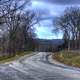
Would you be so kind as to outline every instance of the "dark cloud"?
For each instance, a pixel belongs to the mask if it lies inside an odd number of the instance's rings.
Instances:
[[[58,36],[57,38],[56,35],[52,33],[53,28],[55,28],[55,25],[54,27],[52,21],[55,21],[56,17],[59,17],[61,14],[62,16],[62,14],[67,7],[76,6],[78,6],[76,5],[80,6],[80,0],[32,0],[32,5],[31,9],[40,14],[40,18],[41,20],[39,24],[37,24],[34,26],[36,30],[35,29],[35,33],[36,33],[38,38],[46,39],[50,39],[59,38],[61,39],[63,35],[61,31],[60,33],[59,31]]]
[[[54,4],[60,4],[63,5],[61,4],[65,5],[76,4],[80,4],[80,0],[40,0],[38,1],[43,1],[50,2]]]

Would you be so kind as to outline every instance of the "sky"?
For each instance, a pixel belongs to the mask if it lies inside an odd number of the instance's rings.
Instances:
[[[32,9],[35,11],[40,13],[40,16],[44,19],[38,24],[34,25],[35,29],[36,29],[35,32],[37,34],[37,38],[46,39],[61,39],[62,37],[62,32],[54,33],[51,31],[56,27],[54,26],[52,21],[57,17],[61,15],[62,15],[62,14],[67,7],[78,6],[80,5],[80,0],[31,0],[32,4]]]

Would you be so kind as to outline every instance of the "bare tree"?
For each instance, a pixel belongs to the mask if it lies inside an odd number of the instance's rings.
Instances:
[[[80,48],[77,45],[79,43],[78,40],[80,40],[80,36],[79,35],[80,35],[79,33],[80,33],[80,9],[78,7],[71,7],[66,9],[63,15],[61,16],[56,21],[57,28],[63,31],[63,33],[67,40],[68,39],[68,49],[76,49],[76,48]],[[65,35],[66,35],[66,36]],[[71,46],[72,45],[72,46]],[[80,45],[79,46],[80,46]]]
[[[22,47],[22,50],[27,50],[31,47],[29,46],[33,46],[34,42],[33,44],[33,39],[35,36],[34,29],[33,25],[37,23],[37,18],[34,12],[30,11],[26,12],[26,13],[21,15],[20,18],[20,24],[18,28],[17,35],[18,33],[17,39],[18,37],[17,41],[19,42],[20,40],[20,43],[16,46],[21,45],[23,46],[19,46],[18,48],[20,47],[21,50]],[[22,36],[22,37],[21,38],[21,36]],[[19,50],[19,49],[18,49],[18,50]]]
[[[1,31],[3,28],[5,29],[7,33],[4,32],[4,34],[8,35],[8,37],[6,38],[8,45],[6,49],[7,52],[9,52],[9,56],[15,56],[17,48],[19,51],[20,49],[19,50],[20,46],[23,46],[25,49],[27,44],[28,45],[29,38],[33,37],[33,31],[34,33],[33,28],[32,26],[38,22],[37,16],[36,16],[34,12],[27,10],[29,11],[24,12],[24,6],[27,2],[28,4],[28,0],[25,0],[27,1],[22,3],[24,4],[19,5],[19,1],[24,1],[22,0],[5,0],[6,2],[0,6],[1,15],[0,16],[2,26],[0,26]],[[19,45],[17,45],[18,43],[19,41]],[[5,48],[3,45],[3,49]],[[30,40],[32,40],[31,38]]]

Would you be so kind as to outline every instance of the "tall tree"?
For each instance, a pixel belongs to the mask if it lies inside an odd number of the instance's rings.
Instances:
[[[77,7],[71,7],[69,8],[68,8],[65,10],[63,15],[58,18],[57,17],[56,24],[58,29],[62,30],[64,35],[67,35],[65,36],[67,40],[68,38],[68,49],[69,49],[73,48],[72,49],[76,48],[74,49],[79,48],[77,45],[79,42],[78,41],[80,38],[79,34],[80,36],[79,32],[80,34],[80,9]],[[72,46],[71,47],[71,45],[72,45]]]
[[[12,0],[7,1],[9,2],[4,2],[7,4],[2,4],[0,7],[1,14],[0,17],[2,26],[0,26],[1,31],[2,29],[6,29],[4,30],[8,33],[4,33],[6,32],[3,33],[9,36],[6,38],[8,45],[6,49],[7,52],[9,52],[9,56],[14,56],[16,53],[17,48],[19,51],[21,47],[20,46],[22,46],[24,48],[26,48],[26,45],[28,45],[29,38],[31,38],[33,33],[32,26],[38,22],[38,19],[34,12],[27,10],[25,13],[24,8],[25,4],[28,3],[29,0],[25,0],[25,3],[24,1],[23,3],[24,0]],[[21,2],[19,1],[23,1],[22,2]]]

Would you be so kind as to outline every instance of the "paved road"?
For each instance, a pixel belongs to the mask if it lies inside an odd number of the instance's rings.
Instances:
[[[80,80],[80,72],[76,70],[64,68],[57,66],[55,64],[53,65],[48,62],[47,57],[47,55],[50,53],[45,53],[39,52],[39,53],[29,57],[25,57],[19,60],[11,62],[12,63],[7,64],[3,65],[5,64],[0,65],[0,80]]]

